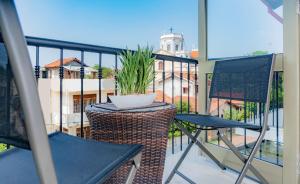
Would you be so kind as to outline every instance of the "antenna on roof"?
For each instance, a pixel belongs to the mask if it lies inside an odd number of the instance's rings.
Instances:
[[[171,34],[172,32],[173,34],[173,28],[172,27],[169,29]]]

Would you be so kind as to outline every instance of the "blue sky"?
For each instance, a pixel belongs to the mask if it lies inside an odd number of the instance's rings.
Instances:
[[[159,48],[159,37],[164,33],[168,32],[170,27],[173,27],[175,32],[183,33],[185,37],[185,46],[187,50],[198,47],[198,0],[88,0],[90,1],[78,0],[15,0],[25,35],[84,43],[116,47],[135,49],[138,44],[154,46],[155,50]],[[266,50],[270,52],[282,52],[282,25],[267,13],[267,9],[261,0],[208,0],[208,45],[209,57],[225,57],[245,55],[257,50]],[[41,63],[44,64],[59,57],[58,51],[54,51],[50,49],[44,49],[40,51],[42,56]],[[75,56],[79,57],[79,53],[67,51],[64,56]],[[90,57],[91,62],[98,59],[94,56],[86,53],[86,57]],[[34,57],[34,50],[30,49],[32,57]],[[282,14],[280,7],[276,12]]]
[[[189,50],[193,45],[197,48],[197,10],[197,0],[91,0],[87,1],[81,0],[16,0],[16,4],[24,31],[26,35],[64,40],[108,46],[136,48],[138,44],[155,46],[155,48],[159,48],[159,37],[171,27],[177,32],[184,33],[186,40],[186,45]]]

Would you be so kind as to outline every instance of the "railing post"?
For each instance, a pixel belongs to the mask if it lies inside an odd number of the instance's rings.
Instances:
[[[171,137],[172,141],[172,154],[174,154],[174,136],[175,128],[175,124],[173,123],[171,127],[172,131],[171,129],[172,133],[172,139]]]
[[[172,104],[174,104],[174,76],[175,78],[174,71],[174,62],[172,59],[172,69],[171,73],[172,83]]]
[[[229,119],[232,120],[232,99],[230,99],[230,115]],[[232,134],[233,130],[234,129],[230,128],[230,141],[232,142],[233,135]]]
[[[244,127],[244,152],[246,155],[246,149],[248,148],[247,143],[247,131]],[[244,100],[244,123],[247,123],[247,102],[248,101]]]
[[[61,47],[60,52],[60,64],[59,71],[60,91],[59,90],[60,98],[60,108],[59,106],[60,110],[59,116],[60,120],[60,127],[59,129],[61,133],[63,129],[62,125],[63,127],[63,113],[62,111],[63,107],[62,109],[63,103],[63,85],[64,71],[63,64],[64,66],[63,59],[63,50]]]
[[[197,64],[195,64],[194,68],[195,66],[195,72],[194,76],[195,80],[194,78],[195,82],[195,93],[194,91],[195,97],[195,103],[194,101],[195,105],[194,107],[195,109],[195,114],[199,113],[197,111],[197,102],[198,96],[197,98],[198,92],[198,81],[197,68]]]
[[[155,92],[155,80],[156,76],[155,67],[155,63],[154,61],[153,68],[153,76],[154,74],[153,81],[153,89],[152,90],[154,94]]]
[[[188,63],[187,68],[187,79],[188,83],[187,81],[188,85],[188,103],[187,101],[188,104],[188,108],[187,106],[188,110],[187,108],[188,113],[190,113],[190,63]]]
[[[10,119],[11,108],[8,108],[12,105],[10,105],[11,101],[11,77],[12,79],[11,72],[11,68],[9,62],[9,60],[7,64],[6,81],[7,79],[6,84],[6,89],[5,106],[7,107],[6,110],[6,121],[8,122],[12,121]],[[6,131],[9,131],[10,133],[10,126],[11,125],[7,124]],[[8,143],[6,146],[6,149],[9,149],[10,147],[10,146]]]
[[[163,69],[162,73],[163,87],[163,102],[165,102],[165,60],[163,60]]]
[[[38,79],[40,78],[40,72],[39,57],[39,46],[36,46],[36,58],[35,73],[36,80],[38,83]]]
[[[102,53],[99,53],[99,62],[98,73],[99,87],[98,91],[99,93],[99,103],[103,102],[102,101]]]
[[[210,110],[209,108],[208,110],[208,75],[206,72],[205,77],[205,112],[208,112],[209,114]],[[208,142],[208,133],[207,131],[209,130],[205,130],[205,142]]]
[[[217,116],[220,117],[220,100],[221,99],[217,98]],[[220,138],[218,135],[217,139],[218,143],[218,146],[220,146]]]
[[[183,113],[182,106],[182,101],[183,97],[182,99],[183,92],[182,94],[182,89],[183,83],[182,85],[183,81],[183,76],[182,69],[183,65],[182,67],[182,62],[180,62],[180,112]]]
[[[275,72],[275,81],[276,97],[276,152],[277,164],[279,164],[279,73],[277,72]],[[273,99],[274,101],[274,98]]]
[[[118,56],[119,55],[115,54],[115,77],[114,75],[115,83],[115,95],[117,95],[118,91],[117,75],[118,69]]]
[[[183,107],[182,109],[183,102],[182,104],[183,96],[182,98],[183,94],[182,90],[183,84],[183,64],[181,60],[180,62],[180,113],[183,113]],[[182,151],[182,135],[183,137],[182,132],[180,129],[180,148]],[[189,142],[189,137],[188,139],[188,144]]]
[[[80,118],[81,116],[80,123],[81,123],[80,126],[80,136],[83,137],[84,137],[83,126],[83,120],[84,104],[84,96],[83,85],[84,85],[83,83],[85,74],[84,73],[84,51],[81,51],[81,64],[80,73],[81,89],[81,111]]]

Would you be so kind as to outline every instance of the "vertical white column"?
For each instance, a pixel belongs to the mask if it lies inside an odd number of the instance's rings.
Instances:
[[[198,112],[202,114],[205,113],[206,108],[205,110],[206,94],[205,96],[206,90],[205,72],[206,73],[205,67],[207,60],[207,24],[206,19],[207,14],[206,5],[206,0],[199,0],[198,3],[198,22],[199,20],[198,26],[199,24],[198,31],[198,40],[199,50],[200,56],[198,60],[199,64],[198,65],[198,75],[199,87],[198,92],[199,90],[198,105]]]
[[[300,68],[299,59],[299,53],[300,49],[299,44],[299,16],[298,11],[299,7],[299,0],[284,0],[283,14],[284,20],[283,26],[283,30],[284,62],[284,91],[285,89],[284,98],[284,143],[283,176],[283,183],[290,184],[295,184],[300,182],[299,179],[299,136],[300,120],[299,116],[300,112],[300,103],[299,99],[300,93],[300,77],[299,73]]]

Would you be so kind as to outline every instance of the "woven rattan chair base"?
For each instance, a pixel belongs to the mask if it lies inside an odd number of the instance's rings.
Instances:
[[[142,153],[142,159],[141,166],[136,175],[133,183],[144,184],[161,184],[163,174],[168,135],[169,124],[173,121],[177,110],[172,106],[168,108],[155,111],[143,112],[114,112],[92,111],[86,111],[86,113],[91,125],[91,137],[95,140],[121,144],[140,144],[144,145]],[[121,184],[125,183],[125,180],[128,174],[131,164],[129,163],[123,166],[117,171],[114,174],[106,183]]]

